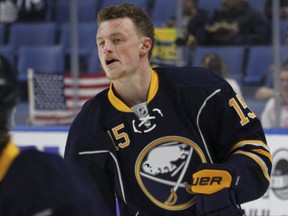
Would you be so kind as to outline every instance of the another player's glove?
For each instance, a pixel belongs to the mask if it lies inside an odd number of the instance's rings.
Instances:
[[[235,191],[240,180],[240,176],[238,172],[234,169],[227,165],[217,164],[202,164],[196,173],[192,175],[193,181],[191,189],[192,193],[197,193],[196,197],[197,201],[196,205],[197,215],[200,216],[244,216],[244,211],[240,207],[238,203],[235,195]]]

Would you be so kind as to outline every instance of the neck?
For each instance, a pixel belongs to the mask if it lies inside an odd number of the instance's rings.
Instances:
[[[152,72],[150,65],[145,68],[134,73],[130,76],[122,79],[113,81],[113,86],[115,95],[121,99],[128,107],[131,107],[135,105],[146,101],[148,95]]]

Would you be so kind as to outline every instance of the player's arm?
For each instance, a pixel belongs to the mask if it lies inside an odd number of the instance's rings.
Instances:
[[[113,173],[114,166],[113,161],[110,160],[109,154],[105,154],[100,154],[95,157],[95,155],[81,155],[77,154],[76,162],[87,171],[91,177],[91,181],[94,183],[95,191],[96,189],[98,195],[106,204],[111,212],[111,216],[116,214],[116,207],[114,185],[115,185],[114,178],[114,171]]]
[[[266,143],[265,135],[260,122],[255,115],[239,97],[234,94],[231,88],[227,90],[221,90],[212,100],[208,101],[205,113],[200,119],[200,122],[204,122],[200,127],[209,144],[209,152],[213,159],[206,164],[201,165],[198,171],[193,176],[193,181],[197,178],[202,181],[202,184],[193,185],[191,191],[198,194],[197,207],[198,211],[205,215],[213,215],[220,212],[223,215],[242,215],[242,210],[238,208],[240,204],[259,198],[265,193],[269,185],[272,162],[270,153]]]
[[[98,144],[109,140],[103,140],[95,134],[95,138],[87,139],[87,136],[81,136],[78,129],[76,129],[80,127],[74,127],[72,123],[68,136],[66,145],[64,159],[77,164],[90,176],[98,196],[101,198],[108,207],[110,211],[110,215],[116,215],[116,207],[115,198],[113,165],[111,162],[111,157],[109,157],[109,153],[99,154],[84,154],[82,153],[93,149],[89,149],[89,142],[94,146]]]
[[[211,216],[222,215],[243,215],[243,211],[240,207],[240,204],[257,198],[264,194],[270,182],[270,162],[264,161],[256,154],[248,153],[240,150],[241,153],[236,153],[230,156],[229,160],[222,163],[207,163],[200,166],[197,172],[192,175],[192,184],[190,187],[191,192],[197,194],[197,211],[199,215]],[[264,153],[269,158],[269,153]]]
[[[51,202],[47,205],[53,207],[53,215],[68,215],[72,216],[87,215],[92,215],[107,216],[114,215],[99,194],[99,190],[97,190],[88,175],[81,169],[73,163],[65,163],[68,161],[63,161],[63,158],[59,157],[55,155],[44,153],[38,153],[39,164],[44,165],[41,167],[47,167],[51,172],[50,174],[45,176],[45,181],[38,181],[47,184],[48,182],[47,192],[43,189],[41,193],[45,196],[50,197]],[[54,198],[47,195],[47,194],[51,194],[51,190]],[[39,213],[38,215],[43,214]]]
[[[226,142],[221,148],[228,149],[225,151],[220,151],[225,157],[225,164],[234,167],[240,173],[240,178],[237,193],[238,198],[240,203],[247,202],[261,197],[266,191],[270,183],[270,177],[272,165],[272,158],[268,147],[263,129],[259,120],[253,112],[249,108],[242,98],[237,95],[229,99],[229,106],[227,109],[227,116],[232,118],[235,126],[231,128],[231,133],[228,137],[224,138],[224,133],[222,138],[220,138]],[[223,122],[227,125],[229,124],[227,120]],[[227,126],[223,129],[227,131]]]

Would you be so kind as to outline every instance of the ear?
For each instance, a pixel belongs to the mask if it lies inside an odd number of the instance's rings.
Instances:
[[[152,47],[152,40],[148,37],[144,37],[143,36],[142,41],[140,48],[140,56],[142,57],[146,55],[148,55],[148,54]]]

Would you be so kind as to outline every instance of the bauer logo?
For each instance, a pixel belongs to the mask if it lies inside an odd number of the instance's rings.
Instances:
[[[222,181],[222,177],[218,176],[214,176],[210,177],[209,176],[205,177],[202,177],[192,178],[192,186],[196,186],[198,185],[203,186],[210,185],[208,186],[216,184],[218,185],[221,185]]]
[[[273,162],[271,184],[271,188],[275,195],[276,196],[280,199],[284,200],[288,200],[288,150],[286,149],[280,149],[274,153],[273,158]]]

